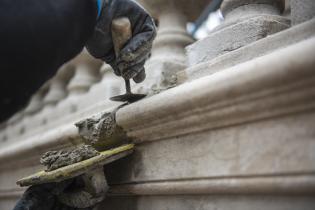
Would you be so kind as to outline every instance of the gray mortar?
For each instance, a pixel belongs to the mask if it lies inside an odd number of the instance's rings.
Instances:
[[[96,156],[100,154],[100,153],[91,146],[89,145],[82,145],[70,150],[50,151],[47,152],[41,157],[40,162],[43,165],[47,167],[46,171],[52,171],[65,166],[71,165]]]
[[[103,114],[92,116],[94,117],[88,118],[75,124],[79,129],[79,132],[81,136],[85,139],[87,144],[94,145],[98,142],[100,138],[108,138],[112,136],[115,130],[116,126],[115,119],[115,115],[112,113],[101,113]]]
[[[123,104],[111,112],[107,112],[98,114],[74,124],[78,127],[80,136],[83,138],[86,144],[91,145],[98,150],[101,151],[108,149],[114,146],[120,145],[121,143],[125,143],[128,139],[126,134],[122,128],[117,125],[116,120],[116,114],[117,110],[127,104]]]

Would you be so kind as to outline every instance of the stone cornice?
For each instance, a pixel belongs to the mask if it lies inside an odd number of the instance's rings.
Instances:
[[[119,124],[135,142],[140,142],[164,139],[185,134],[224,127],[269,118],[310,110],[315,108],[315,92],[314,90],[315,78],[314,68],[315,64],[315,39],[313,38],[286,48],[214,74],[182,85],[175,88],[134,104],[125,107],[119,110],[116,117],[118,126]]]
[[[200,195],[204,194],[211,195],[231,195],[236,194],[267,195],[274,194],[289,195],[310,194],[314,194],[315,190],[315,178],[314,174],[298,174],[294,175],[272,176],[237,177],[217,178],[189,179],[191,180],[174,180],[151,182],[112,185],[109,190],[108,196],[123,196],[164,195]],[[15,197],[20,197],[24,190],[24,188],[13,188],[15,189],[0,190],[0,198]]]
[[[315,191],[315,175],[286,175],[284,176],[268,176],[246,177],[236,177],[203,179],[181,180],[175,180],[152,182],[115,185],[111,186],[109,193],[110,196],[132,195],[200,195],[205,194],[209,195],[228,194],[237,194],[235,195],[244,194],[279,194],[284,195],[313,194]]]

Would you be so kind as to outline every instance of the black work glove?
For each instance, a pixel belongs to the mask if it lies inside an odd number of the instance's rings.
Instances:
[[[65,190],[72,182],[73,181],[63,181],[65,182],[57,183],[51,183],[32,186],[27,189],[24,193],[22,197],[17,203],[13,210],[79,210],[71,207],[69,207],[63,204],[58,200],[57,196]],[[90,210],[93,208],[87,208],[84,210]]]
[[[112,66],[116,75],[121,76],[126,79],[130,79],[133,78],[136,83],[142,82],[145,78],[144,64],[150,53],[152,47],[152,43],[156,35],[156,28],[153,20],[150,16],[139,4],[132,0],[103,0],[102,11],[95,28],[94,34],[89,40],[86,46],[89,52],[95,57],[103,60]],[[111,31],[111,24],[113,20],[120,17],[126,17],[130,20],[132,28],[133,37],[124,47],[120,52],[120,53],[117,59],[115,55]]]

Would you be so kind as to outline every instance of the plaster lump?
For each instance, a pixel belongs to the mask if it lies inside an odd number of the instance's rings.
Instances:
[[[47,152],[41,157],[40,162],[43,165],[47,167],[46,171],[52,171],[62,167],[74,164],[79,162],[96,156],[100,154],[100,153],[91,146],[89,145],[82,145],[70,150],[50,151]]]

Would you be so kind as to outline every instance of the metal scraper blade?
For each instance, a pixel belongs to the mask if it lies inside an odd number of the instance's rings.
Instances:
[[[110,98],[110,100],[114,101],[123,102],[127,102],[132,103],[137,101],[147,96],[144,94],[135,94],[131,92],[130,81],[125,79],[125,81],[126,93],[122,95],[115,96]]]
[[[144,98],[145,97],[147,96],[144,94],[138,94],[126,93],[126,94],[115,96],[110,98],[110,100],[120,102],[127,102],[132,103]]]

